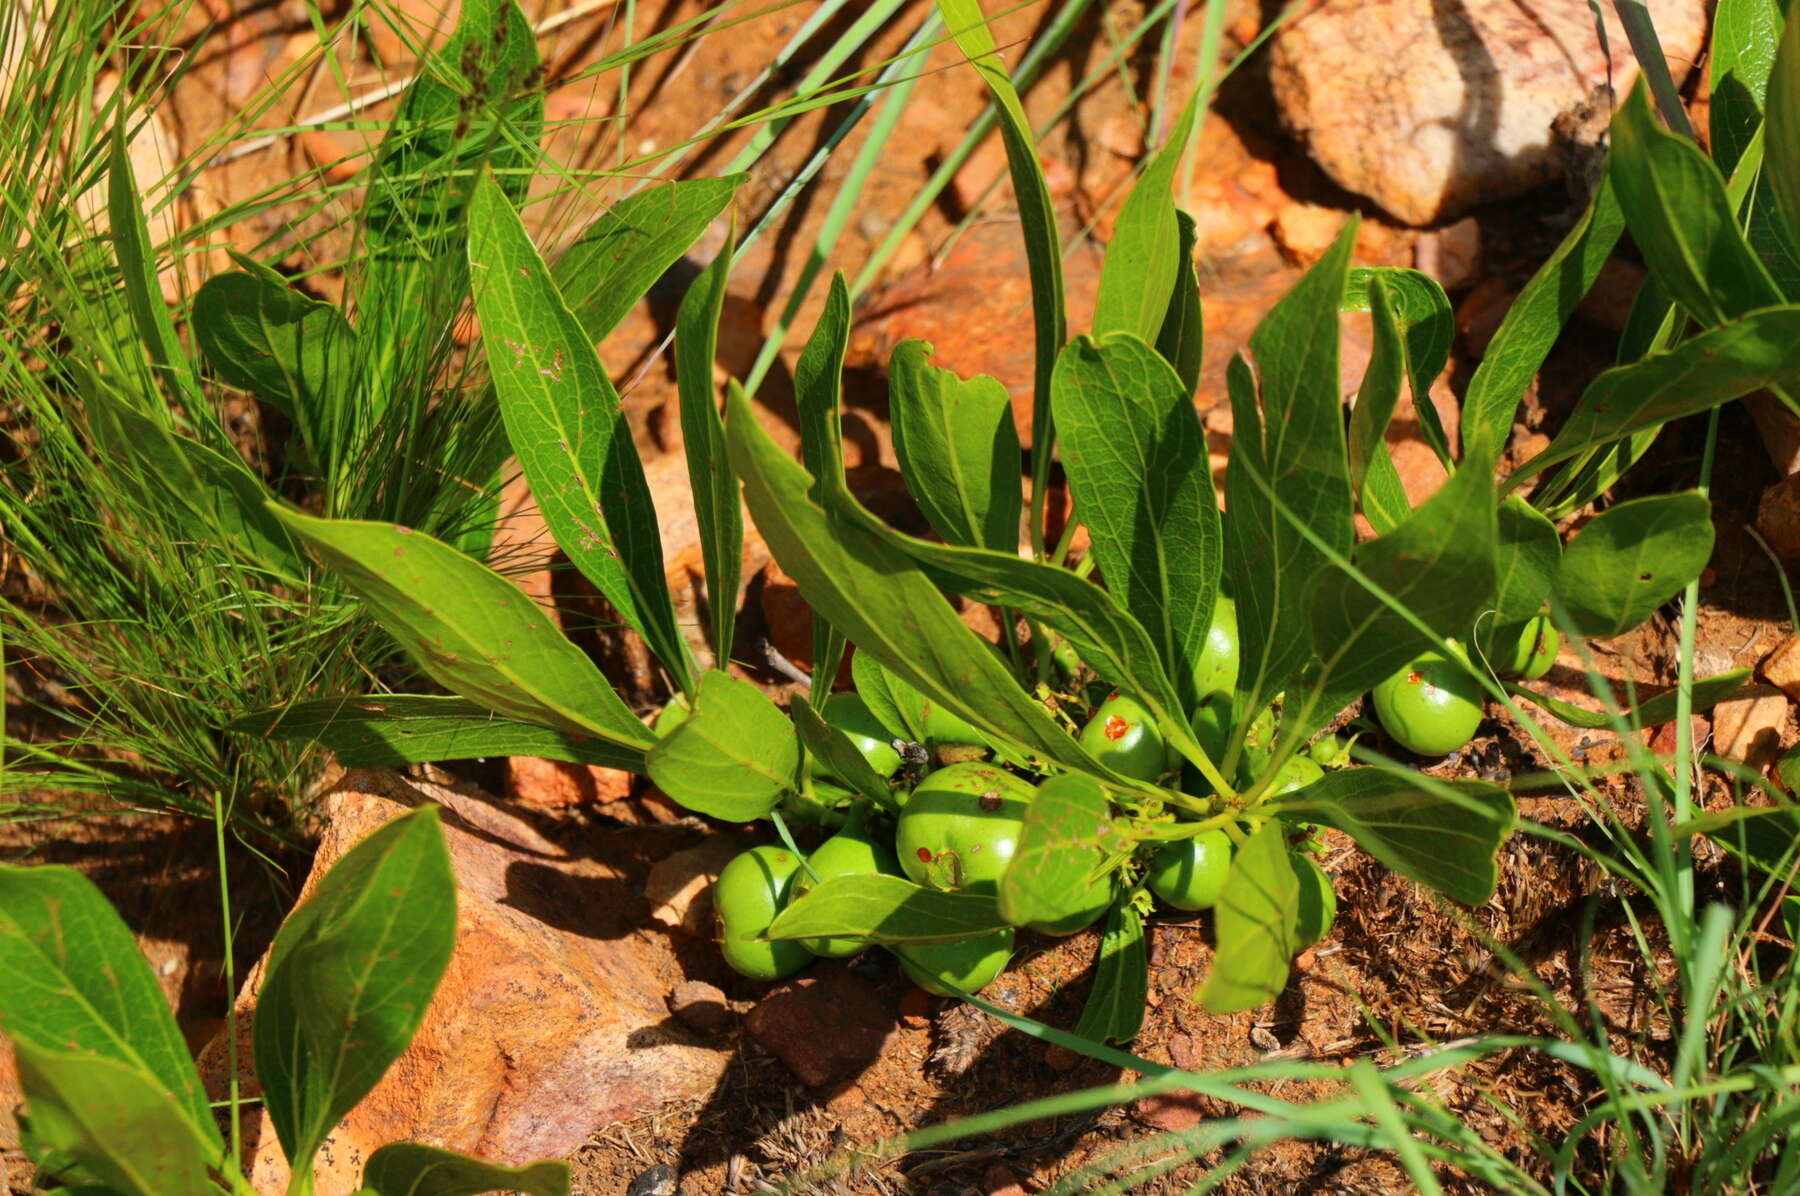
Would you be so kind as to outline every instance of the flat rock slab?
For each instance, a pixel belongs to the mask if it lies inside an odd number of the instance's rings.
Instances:
[[[1323,0],[1307,7],[1276,34],[1271,47],[1271,83],[1285,123],[1303,138],[1310,156],[1341,187],[1374,200],[1401,221],[1421,225],[1452,219],[1474,204],[1504,199],[1561,177],[1603,131],[1611,109],[1604,89],[1609,79],[1621,101],[1637,77],[1636,61],[1611,3],[1603,3],[1610,56],[1602,50],[1588,0]],[[1698,60],[1708,27],[1705,0],[1647,0],[1670,69],[1680,83]]]
[[[839,964],[816,965],[805,974],[771,991],[749,1013],[745,1026],[759,1044],[776,1055],[803,1084],[813,1088],[852,1077],[876,1061],[899,1019],[893,1004],[873,986]]]
[[[417,1140],[510,1163],[569,1155],[600,1128],[671,1100],[701,1098],[713,1090],[728,1059],[672,1023],[664,998],[682,974],[663,936],[632,931],[627,916],[642,879],[592,861],[573,858],[516,815],[471,789],[410,781],[387,769],[351,772],[325,804],[328,823],[302,901],[329,867],[374,828],[427,801],[439,804],[458,887],[458,936],[448,971],[412,1044],[361,1104],[333,1131],[319,1157],[318,1196],[345,1196],[356,1191],[366,1156],[390,1140]],[[245,1127],[254,1147],[252,1181],[260,1192],[284,1191],[289,1173],[267,1115],[260,1113]],[[250,1031],[266,957],[252,972],[238,1001],[244,1084],[256,1092],[248,1067]],[[203,1058],[203,1073],[216,1097],[223,1090],[225,1044],[215,1039]]]

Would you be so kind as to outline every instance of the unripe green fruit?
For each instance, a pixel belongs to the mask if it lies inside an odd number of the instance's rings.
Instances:
[[[1188,839],[1171,841],[1160,848],[1153,859],[1146,879],[1151,892],[1166,904],[1176,909],[1191,912],[1210,908],[1216,903],[1228,877],[1233,850],[1231,840],[1223,829],[1214,829]]]
[[[1311,855],[1293,854],[1289,858],[1299,883],[1299,902],[1296,923],[1296,949],[1304,950],[1322,940],[1332,927],[1337,910],[1337,900],[1328,875]]]
[[[1560,648],[1560,635],[1547,615],[1538,615],[1522,623],[1498,628],[1486,639],[1488,661],[1500,675],[1530,680],[1541,679],[1554,664]]]
[[[767,845],[751,848],[734,857],[721,872],[713,891],[719,941],[726,963],[742,974],[758,980],[775,980],[793,974],[814,957],[796,941],[759,941],[783,906],[789,885],[801,866],[798,858],[784,847]]]
[[[808,866],[821,882],[835,877],[858,875],[901,875],[898,861],[892,849],[868,831],[866,805],[859,803],[852,810],[843,829],[815,849],[807,860]],[[868,945],[866,941],[842,938],[815,938],[798,940],[811,954],[828,958],[846,958],[858,954]],[[812,879],[803,868],[791,880],[787,898],[788,904],[798,899],[815,887]]]
[[[1125,776],[1144,781],[1155,781],[1171,768],[1170,753],[1161,732],[1148,712],[1135,700],[1115,693],[1103,702],[1082,730],[1080,736],[1081,745],[1104,765]]]
[[[934,771],[913,790],[900,815],[896,831],[896,848],[903,871],[915,882],[932,888],[994,894],[1013,855],[1026,806],[1036,793],[1033,787],[1001,768],[979,763],[960,763]]]
[[[1015,931],[1007,926],[987,934],[943,943],[909,944],[892,948],[907,976],[921,988],[940,996],[955,996],[955,990],[975,994],[997,978],[1006,968],[1013,950]]]
[[[886,778],[891,777],[900,769],[900,757],[885,729],[875,717],[861,697],[852,692],[838,692],[830,695],[823,704],[821,715],[827,723],[845,735],[879,776]],[[812,755],[808,763],[815,777],[842,780],[833,773],[826,762]]]
[[[986,744],[985,738],[972,724],[933,699],[926,699],[924,704],[922,733],[927,744],[934,746],[945,744]]]
[[[1374,708],[1383,727],[1400,744],[1418,755],[1443,755],[1461,748],[1474,736],[1482,717],[1482,691],[1476,680],[1458,663],[1435,651],[1426,652],[1376,687],[1373,693]]]
[[[1234,601],[1222,593],[1216,599],[1201,655],[1193,668],[1194,693],[1203,697],[1216,691],[1231,692],[1237,688],[1240,664],[1240,647]]]
[[[1287,761],[1277,772],[1268,792],[1272,795],[1279,795],[1299,790],[1323,778],[1324,773],[1317,763],[1307,756],[1295,756]]]

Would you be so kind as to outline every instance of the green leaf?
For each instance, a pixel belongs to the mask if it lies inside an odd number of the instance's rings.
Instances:
[[[827,765],[833,775],[859,794],[887,810],[897,812],[900,804],[891,785],[879,775],[845,734],[825,721],[804,697],[797,694],[790,701],[789,712],[801,742],[809,753]]]
[[[1215,951],[1210,975],[1199,993],[1199,1001],[1210,1013],[1225,1014],[1258,1007],[1273,1001],[1286,986],[1291,958],[1296,954],[1296,924],[1299,906],[1299,882],[1290,862],[1285,823],[1270,818],[1236,852],[1215,912]]]
[[[1107,247],[1098,287],[1093,323],[1093,337],[1099,341],[1116,332],[1132,334],[1145,342],[1154,339],[1162,327],[1180,271],[1180,233],[1172,190],[1174,178],[1193,131],[1200,91],[1191,94],[1164,145],[1150,160],[1119,211],[1112,239]]]
[[[317,884],[311,897],[289,916],[272,944],[252,1026],[257,1074],[264,1090],[264,1105],[294,1172],[308,1171],[322,1139],[380,1079],[415,1034],[449,961],[456,937],[456,889],[436,807],[427,805],[395,819],[368,835],[341,858]]]
[[[426,59],[380,145],[362,218],[375,258],[400,262],[423,261],[452,251],[484,162],[505,181],[506,193],[515,200],[523,196],[536,160],[543,119],[543,91],[532,79],[540,67],[534,31],[514,0],[463,0],[458,26],[449,41]],[[469,213],[471,224],[481,219]]]
[[[601,342],[665,273],[691,248],[713,220],[725,210],[748,175],[738,174],[722,178],[700,178],[660,183],[624,198],[605,211],[557,261],[552,275],[570,309],[576,315],[590,343]],[[721,253],[727,264],[711,267],[719,275],[714,284],[722,288],[733,250],[730,242]],[[705,375],[710,386],[711,359]]]
[[[206,409],[161,292],[156,265],[156,247],[150,243],[148,227],[140,201],[140,191],[132,169],[124,121],[113,125],[107,171],[109,232],[123,280],[125,299],[135,328],[155,370],[172,397],[180,399],[191,415]]]
[[[345,384],[345,374],[357,356],[353,330],[337,308],[251,272],[233,271],[211,276],[195,296],[191,326],[195,340],[215,374],[228,385],[255,394],[296,420],[309,436],[321,431],[316,424],[328,404],[327,391]]]
[[[1418,270],[1389,267],[1352,269],[1349,275],[1343,305],[1345,311],[1373,310],[1373,284],[1379,282],[1386,298],[1386,311],[1379,316],[1391,325],[1388,335],[1399,338],[1399,349],[1423,436],[1449,471],[1455,468],[1451,443],[1430,395],[1432,385],[1445,368],[1455,333],[1454,311],[1440,283]]]
[[[1465,447],[1465,467],[1490,467],[1499,459],[1509,439],[1518,406],[1564,326],[1610,256],[1625,224],[1609,176],[1603,179],[1581,219],[1513,302],[1469,383],[1463,406],[1462,428]]]
[[[764,937],[774,940],[854,937],[885,944],[944,942],[970,937],[1007,926],[993,896],[929,889],[902,877],[878,874],[829,877],[785,908],[776,918]]]
[[[484,707],[518,721],[603,737],[628,747],[645,748],[654,741],[647,727],[629,710],[586,654],[564,637],[550,617],[508,579],[436,539],[392,524],[318,519],[272,505],[282,522],[310,545],[365,603],[385,628],[429,676],[443,686]]]
[[[1714,9],[1709,60],[1710,73],[1709,140],[1714,160],[1723,174],[1731,175],[1745,149],[1763,121],[1763,110],[1780,37],[1782,13],[1775,0],[1720,0]]]
[[[848,291],[841,270],[835,272],[818,322],[795,364],[794,389],[804,465],[815,480],[811,493],[814,501],[828,506],[834,497],[849,494],[844,468],[841,419],[843,366],[848,346],[850,315]],[[845,635],[815,609],[812,622],[813,698],[822,702],[836,679],[845,647]]]
[[[1496,521],[1493,483],[1484,472],[1461,469],[1395,531],[1358,546],[1351,559],[1358,572],[1439,635],[1463,635],[1476,614],[1492,605],[1496,576]],[[1332,696],[1317,706],[1314,723],[1332,718],[1344,702],[1388,677],[1428,644],[1408,620],[1350,574],[1331,565],[1315,581],[1311,613],[1311,632],[1321,661],[1318,677]],[[1306,723],[1283,731],[1286,736],[1309,734],[1316,726]]]
[[[1442,781],[1370,767],[1335,770],[1296,793],[1274,799],[1273,805],[1285,819],[1331,825],[1351,836],[1366,852],[1397,873],[1467,904],[1480,904],[1492,896],[1497,882],[1496,852],[1514,830],[1517,809],[1510,794],[1500,787],[1477,781]]]
[[[343,767],[396,767],[421,762],[519,755],[644,772],[644,752],[600,739],[578,736],[548,728],[502,718],[486,708],[455,696],[391,694],[322,698],[253,713],[228,724],[225,729],[272,738],[314,740],[331,749]]]
[[[169,512],[185,511],[191,518],[191,534],[197,539],[225,541],[254,564],[296,582],[307,576],[306,564],[297,543],[267,507],[272,497],[264,483],[241,460],[194,441],[124,405],[100,380],[91,376],[83,388],[90,431],[98,445],[117,463],[131,463],[145,489],[162,492]]]
[[[1508,488],[1556,463],[1685,416],[1697,414],[1800,373],[1800,305],[1760,311],[1688,339],[1675,348],[1602,373],[1589,386],[1549,448],[1521,466],[1508,480]]]
[[[1650,271],[1660,284],[1700,325],[1709,326],[1782,302],[1782,295],[1744,237],[1718,168],[1691,141],[1660,128],[1651,109],[1646,84],[1641,79],[1612,121],[1613,147],[1608,169],[1620,205]]]
[[[101,1056],[60,1052],[22,1039],[14,1044],[20,1087],[24,1098],[31,1154],[46,1176],[77,1185],[77,1192],[107,1192],[117,1196],[168,1196],[173,1193],[205,1193],[219,1190],[209,1180],[209,1172],[222,1165],[223,1149],[208,1118],[210,1137],[148,1072],[127,1062]]]
[[[1093,985],[1074,1032],[1076,1036],[1092,1042],[1130,1043],[1137,1036],[1145,1016],[1148,987],[1148,959],[1142,919],[1129,896],[1123,897],[1109,910],[1096,964]]]
[[[1565,723],[1588,729],[1606,729],[1614,726],[1613,716],[1604,711],[1591,711],[1521,685],[1508,684],[1507,689],[1516,696],[1527,698]],[[1653,727],[1673,720],[1677,715],[1678,687],[1669,687],[1644,698],[1634,707],[1624,702],[1619,703],[1625,723],[1635,728]],[[1741,689],[1751,676],[1751,669],[1739,669],[1695,680],[1692,689],[1691,710],[1699,712],[1729,698]]]
[[[937,0],[938,10],[956,42],[993,95],[1025,243],[1034,323],[1034,398],[1032,434],[1033,511],[1040,511],[1055,439],[1049,387],[1056,359],[1066,337],[1066,312],[1060,236],[1048,185],[1037,155],[1031,124],[998,51],[979,0]],[[1042,527],[1032,526],[1034,545],[1042,535]]]
[[[915,689],[891,675],[873,655],[858,651],[852,654],[851,663],[853,689],[863,700],[877,720],[895,737],[918,743],[924,741],[924,722],[926,699]]]
[[[1391,532],[1411,513],[1410,504],[1386,445],[1385,435],[1399,400],[1406,366],[1406,350],[1387,285],[1376,275],[1366,281],[1368,305],[1372,319],[1372,353],[1350,415],[1348,438],[1350,480],[1353,492],[1359,496],[1362,511],[1379,534]]]
[[[1499,506],[1497,514],[1495,623],[1502,625],[1518,622],[1537,614],[1545,598],[1550,594],[1561,559],[1562,542],[1555,524],[1517,495],[1506,498]]]
[[[1764,169],[1786,227],[1790,244],[1800,240],[1800,17],[1789,11],[1768,85],[1765,135],[1766,143]]]
[[[569,310],[519,218],[490,175],[478,181],[471,204],[468,248],[476,309],[508,437],[557,544],[645,642],[685,692],[693,689],[688,649],[677,628],[667,581],[655,508],[619,398],[578,320]]]
[[[8,978],[0,987],[0,1028],[21,1051],[30,1048],[66,1059],[71,1070],[88,1061],[112,1062],[161,1092],[159,1100],[210,1145],[209,1162],[223,1150],[197,1071],[161,987],[139,951],[134,936],[98,889],[72,867],[0,865],[0,969]]]
[[[650,751],[646,759],[649,776],[662,790],[683,807],[728,821],[745,822],[764,816],[791,787],[799,764],[799,749],[792,724],[757,686],[716,669],[702,673],[692,713]]]
[[[1066,767],[1110,777],[1012,676],[986,643],[969,630],[922,571],[872,533],[816,505],[809,496],[814,479],[780,449],[758,425],[746,397],[734,389],[727,424],[727,439],[754,521],[780,563],[816,611],[897,676],[998,740],[1016,743]]]
[[[932,347],[924,341],[908,340],[896,348],[890,363],[890,407],[895,452],[906,486],[937,533],[950,543],[1012,553],[1017,551],[1022,503],[1020,481],[1020,444],[1008,392],[1000,382],[983,374],[964,380],[950,370],[928,365]]]
[[[1020,927],[1036,922],[1054,922],[1070,913],[1071,899],[1087,892],[1107,858],[1101,844],[1111,836],[1110,808],[1105,792],[1093,779],[1073,773],[1058,775],[1044,782],[1026,808],[1012,860],[1002,878],[998,895],[1000,913],[1009,923]]]
[[[416,1142],[393,1142],[380,1147],[368,1159],[363,1172],[363,1184],[380,1196],[473,1196],[493,1192],[522,1193],[526,1196],[568,1196],[570,1185],[569,1165],[559,1161],[542,1161],[516,1167],[497,1164]]]
[[[1178,237],[1178,268],[1163,324],[1156,338],[1156,352],[1176,370],[1185,391],[1191,399],[1197,391],[1203,362],[1204,321],[1197,274],[1192,260],[1198,233],[1193,218],[1184,212],[1177,211]]]
[[[1598,638],[1612,637],[1635,627],[1698,576],[1711,556],[1714,539],[1710,502],[1698,491],[1644,497],[1613,506],[1588,523],[1565,549],[1554,590],[1577,633]]]
[[[731,658],[741,574],[744,534],[739,486],[726,452],[718,392],[713,380],[718,333],[735,241],[734,229],[713,262],[696,278],[683,299],[677,319],[675,349],[681,423],[704,569],[715,662],[722,668]]]
[[[1222,536],[1203,429],[1177,374],[1150,347],[1130,334],[1118,333],[1099,341],[1079,336],[1061,353],[1052,384],[1053,403],[1062,433],[1061,453],[1079,518],[1092,530],[1093,550],[1110,591],[1150,632],[1166,669],[1189,702],[1193,666],[1202,653],[1222,570]]]
[[[1340,394],[1338,313],[1357,224],[1352,219],[1333,247],[1264,318],[1248,344],[1257,371],[1239,354],[1227,371],[1235,431],[1226,488],[1225,553],[1227,588],[1236,599],[1242,657],[1240,688],[1254,709],[1281,690],[1308,662],[1313,639],[1306,633],[1315,580],[1328,559],[1293,525],[1295,519],[1337,552],[1348,553],[1354,538],[1345,428]]]

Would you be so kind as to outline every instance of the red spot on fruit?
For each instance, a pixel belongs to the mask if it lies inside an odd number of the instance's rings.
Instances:
[[[930,863],[932,859],[932,854],[927,848],[921,847],[917,851],[917,855],[921,862]]]
[[[1422,676],[1417,670],[1409,673],[1407,680],[1412,684],[1420,684],[1423,680]]]
[[[1117,715],[1108,716],[1103,728],[1103,733],[1108,740],[1116,741],[1122,738],[1129,732],[1131,724],[1125,719]]]

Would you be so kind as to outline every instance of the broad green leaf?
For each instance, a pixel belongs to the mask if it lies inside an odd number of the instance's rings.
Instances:
[[[1103,261],[1093,321],[1093,338],[1103,340],[1113,332],[1129,333],[1146,342],[1154,339],[1163,327],[1173,289],[1181,272],[1180,233],[1172,190],[1174,178],[1193,131],[1200,93],[1197,89],[1189,98],[1162,148],[1151,157],[1121,208]]]
[[[1052,383],[1053,404],[1062,436],[1060,449],[1079,519],[1092,530],[1093,550],[1109,590],[1149,631],[1167,671],[1189,703],[1193,665],[1202,655],[1222,570],[1222,536],[1203,429],[1177,374],[1147,344],[1125,332],[1098,341],[1078,336],[1060,355]]]
[[[490,175],[476,184],[471,206],[468,250],[475,305],[509,440],[558,546],[645,641],[684,691],[693,690],[688,649],[677,628],[666,577],[656,513],[633,438],[616,392],[578,320],[567,308],[520,219]]]
[[[964,380],[950,370],[927,364],[933,347],[924,341],[908,340],[896,348],[890,363],[890,411],[895,452],[906,486],[933,527],[949,543],[1011,553],[1017,552],[1022,504],[1020,480],[1020,444],[1008,392],[999,381],[983,374]]]
[[[1445,368],[1455,333],[1454,311],[1440,283],[1423,272],[1403,267],[1356,268],[1349,273],[1343,310],[1372,310],[1372,285],[1379,279],[1387,299],[1386,319],[1392,322],[1392,332],[1400,337],[1400,350],[1422,435],[1448,469],[1454,470],[1453,447],[1430,395],[1432,385]]]
[[[1197,391],[1203,363],[1204,318],[1199,292],[1199,283],[1193,260],[1197,234],[1195,222],[1187,213],[1177,211],[1178,235],[1178,267],[1163,324],[1157,335],[1155,347],[1158,354],[1175,369],[1190,400]]]
[[[195,540],[223,540],[257,566],[297,582],[307,576],[306,564],[294,539],[267,507],[272,497],[264,483],[238,458],[215,450],[125,406],[100,379],[90,377],[90,384],[83,386],[89,429],[95,440],[116,464],[131,463],[146,490],[160,491],[166,498],[166,510],[187,512],[192,520],[188,530]]]
[[[1613,147],[1608,169],[1620,206],[1648,267],[1660,285],[1702,326],[1715,326],[1746,313],[1780,303],[1783,296],[1744,238],[1718,168],[1691,141],[1662,129],[1651,110],[1647,87],[1641,80],[1612,122]]]
[[[602,341],[729,205],[748,175],[739,174],[721,178],[700,178],[660,183],[624,198],[602,213],[559,258],[553,270],[554,281],[592,344]],[[722,288],[733,249],[729,243],[721,253],[727,264],[712,267],[719,275],[714,284]],[[711,360],[706,375],[710,390]]]
[[[379,1080],[412,1039],[449,962],[456,937],[456,886],[436,807],[428,805],[394,819],[359,842],[320,879],[311,897],[286,919],[271,948],[252,1027],[257,1072],[267,1112],[294,1171],[308,1170],[323,1138]]]
[[[1372,353],[1350,415],[1348,437],[1350,481],[1364,514],[1378,534],[1387,534],[1405,520],[1412,510],[1388,450],[1385,435],[1399,400],[1406,369],[1406,350],[1387,284],[1378,276],[1370,276],[1365,286],[1372,323]]]
[[[1258,1007],[1273,1001],[1286,986],[1292,958],[1296,952],[1295,927],[1299,905],[1299,883],[1289,859],[1286,824],[1271,817],[1236,852],[1214,915],[1216,948],[1210,973],[1199,994],[1199,1001],[1210,1013],[1225,1014]]]
[[[833,776],[841,780],[850,788],[885,809],[896,812],[900,805],[892,785],[879,775],[845,734],[825,721],[804,697],[796,694],[790,702],[789,711],[794,727],[807,751],[827,765]]]
[[[1001,915],[1014,926],[1053,921],[1069,915],[1072,898],[1087,892],[1107,857],[1102,845],[1111,835],[1110,806],[1104,790],[1091,778],[1071,773],[1061,774],[1044,782],[1026,808],[1012,859],[1000,883],[998,898]]]
[[[1709,61],[1710,77],[1709,140],[1713,158],[1722,172],[1729,176],[1763,119],[1763,110],[1782,23],[1782,12],[1775,0],[1719,0],[1713,15]]]
[[[1440,635],[1465,635],[1472,618],[1492,605],[1496,578],[1496,523],[1494,489],[1490,477],[1476,470],[1459,470],[1394,532],[1357,546],[1351,560],[1359,574]],[[1322,661],[1317,676],[1331,696],[1316,709],[1314,720],[1283,731],[1288,735],[1310,734],[1319,722],[1333,717],[1344,702],[1392,674],[1427,645],[1412,623],[1348,573],[1331,565],[1316,578],[1310,614],[1315,650]]]
[[[1093,985],[1075,1030],[1076,1036],[1094,1042],[1130,1043],[1138,1034],[1145,1014],[1148,989],[1148,959],[1142,918],[1128,896],[1115,903],[1108,915],[1095,968]]]
[[[1508,684],[1509,692],[1532,701],[1565,723],[1588,729],[1605,729],[1614,726],[1613,718],[1608,712],[1589,710],[1520,685]],[[1636,728],[1653,727],[1673,720],[1677,715],[1678,687],[1669,687],[1640,700],[1635,707],[1621,702],[1622,716],[1628,725]],[[1695,680],[1692,688],[1691,710],[1699,712],[1729,698],[1741,689],[1751,677],[1751,669],[1739,669]]]
[[[773,940],[852,937],[865,938],[877,943],[943,942],[977,935],[1007,926],[992,895],[943,891],[922,886],[902,877],[876,874],[830,877],[784,908],[764,936]]]
[[[315,740],[330,749],[344,767],[397,767],[414,763],[519,755],[644,772],[644,752],[603,739],[581,736],[500,717],[488,709],[457,696],[394,694],[321,698],[258,712],[230,722],[224,729],[271,738]]]
[[[1466,467],[1497,463],[1510,437],[1518,405],[1566,323],[1608,259],[1625,225],[1609,176],[1603,178],[1583,216],[1513,302],[1475,372],[1464,399],[1462,421]]]
[[[1565,549],[1556,579],[1555,594],[1577,633],[1598,638],[1612,637],[1635,627],[1698,576],[1711,556],[1714,539],[1710,502],[1698,491],[1637,498],[1609,508],[1583,527]]]
[[[445,44],[426,59],[381,142],[362,218],[376,259],[401,262],[422,261],[452,251],[484,163],[504,180],[505,193],[515,200],[523,197],[536,157],[543,119],[543,89],[532,82],[539,65],[534,31],[514,0],[463,0],[457,30]],[[472,225],[481,219],[468,213]]]
[[[1332,549],[1347,554],[1354,539],[1345,428],[1340,394],[1338,313],[1357,224],[1352,219],[1329,252],[1265,316],[1248,344],[1255,371],[1241,354],[1227,369],[1235,435],[1226,484],[1225,557],[1228,589],[1236,600],[1242,656],[1240,688],[1254,709],[1283,689],[1308,663],[1313,640],[1307,631],[1315,581],[1327,559],[1294,524],[1296,520]]]
[[[1033,511],[1040,512],[1055,439],[1050,391],[1051,376],[1067,330],[1060,235],[1048,186],[1034,143],[1032,127],[987,26],[980,0],[937,0],[937,7],[953,38],[993,94],[1024,238],[1032,298],[1035,351],[1032,445]],[[1034,545],[1042,535],[1041,526],[1030,529]]]
[[[722,668],[731,659],[741,573],[744,535],[739,487],[726,452],[718,391],[713,380],[718,331],[735,243],[734,229],[712,263],[696,278],[683,299],[676,323],[675,355],[682,431],[704,568],[715,662]]]
[[[318,425],[330,388],[346,386],[344,375],[357,357],[352,329],[338,309],[249,271],[233,271],[211,276],[195,297],[191,326],[196,341],[214,372],[228,385],[254,394],[282,410],[312,437],[322,432]]]
[[[915,689],[891,675],[874,656],[857,650],[851,657],[853,687],[879,722],[895,737],[918,743],[925,740],[923,727],[926,698]]]
[[[818,322],[794,366],[794,394],[800,429],[803,464],[815,480],[811,493],[815,502],[828,506],[835,497],[849,495],[844,469],[841,420],[843,367],[848,344],[851,317],[847,286],[841,271],[835,272]],[[846,645],[844,633],[815,609],[812,624],[813,679],[812,696],[822,702],[835,681]]]
[[[159,1090],[159,1101],[210,1145],[209,1162],[223,1150],[202,1086],[166,998],[129,929],[96,887],[76,870],[64,866],[0,866],[0,970],[8,978],[0,987],[0,1030],[22,1051],[28,1047],[66,1059],[71,1069],[89,1061],[110,1062],[142,1079],[142,1084]]]
[[[654,742],[650,731],[626,706],[586,654],[564,637],[550,617],[508,579],[439,541],[406,528],[384,523],[319,519],[271,505],[284,524],[314,548],[430,677],[467,699],[511,719],[609,739],[628,747],[643,748]]]
[[[1785,224],[1790,244],[1800,240],[1800,14],[1793,13],[1790,7],[1768,85],[1767,98],[1764,169]]]
[[[1518,496],[1510,496],[1499,505],[1497,513],[1495,622],[1502,625],[1518,622],[1537,614],[1545,598],[1550,594],[1561,559],[1562,543],[1555,524]]]
[[[569,1196],[571,1174],[568,1164],[558,1161],[542,1161],[515,1167],[490,1162],[416,1142],[394,1142],[380,1147],[367,1159],[362,1177],[365,1187],[380,1196],[473,1196],[493,1192],[522,1193],[526,1196]]]
[[[206,409],[164,300],[158,278],[156,247],[150,243],[148,227],[140,200],[141,195],[129,156],[126,126],[122,121],[113,126],[107,170],[109,231],[124,284],[125,299],[136,330],[163,385],[194,415]]]
[[[702,673],[692,713],[650,751],[645,761],[650,778],[676,802],[691,810],[730,821],[745,822],[764,816],[791,787],[799,764],[799,749],[792,724],[757,686],[716,669]]]
[[[112,1196],[165,1196],[218,1191],[207,1177],[222,1161],[223,1149],[208,1118],[205,1133],[157,1080],[142,1068],[112,1058],[54,1050],[22,1039],[14,1044],[19,1083],[29,1124],[29,1147],[41,1170],[85,1193],[111,1192]]]
[[[1413,775],[1368,767],[1330,771],[1324,778],[1289,796],[1277,797],[1272,805],[1287,819],[1331,825],[1351,836],[1362,849],[1399,874],[1460,901],[1478,905],[1492,896],[1497,882],[1496,851],[1515,829],[1516,809],[1511,795],[1501,787],[1477,781],[1422,781]]]
[[[1800,373],[1800,305],[1760,311],[1688,339],[1669,352],[1653,354],[1636,363],[1607,370],[1590,384],[1549,448],[1521,466],[1508,481],[1508,488],[1549,466],[1636,433],[1651,430],[1671,420],[1696,414]]]
[[[778,560],[816,610],[895,675],[997,739],[1011,742],[1075,770],[1108,775],[1014,678],[988,645],[966,627],[925,574],[875,535],[817,506],[809,496],[814,480],[762,431],[742,391],[733,391],[727,423],[727,439],[755,522]]]

